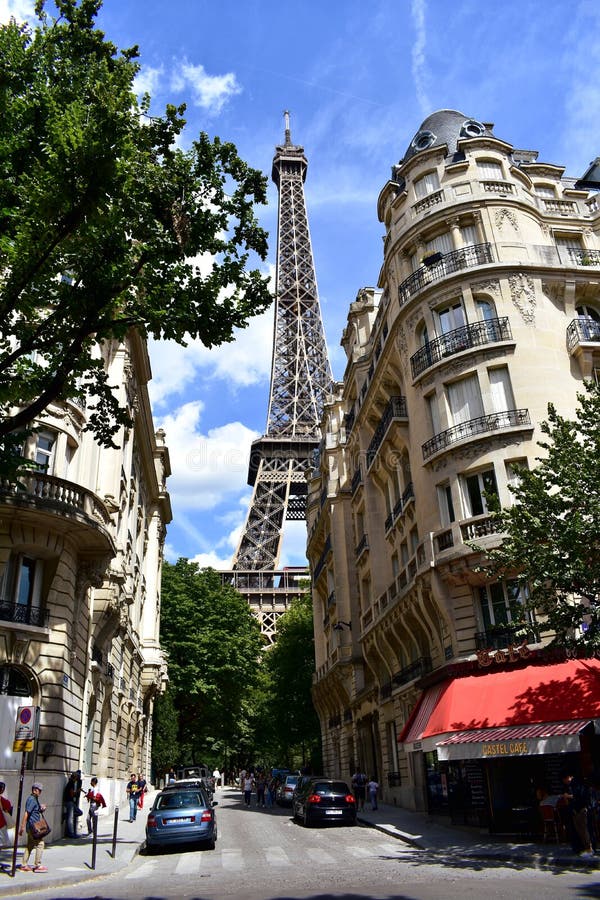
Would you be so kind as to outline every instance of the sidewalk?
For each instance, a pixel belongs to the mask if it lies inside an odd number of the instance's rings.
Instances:
[[[396,838],[433,857],[441,855],[445,857],[454,856],[475,860],[504,861],[537,867],[542,865],[560,868],[579,868],[587,870],[600,868],[600,855],[588,858],[577,856],[568,844],[545,843],[527,840],[504,840],[482,829],[451,824],[448,820],[386,804],[380,804],[375,812],[368,806],[358,813],[358,821]]]
[[[45,846],[42,862],[49,870],[45,873],[22,872],[17,868],[13,879],[10,874],[12,870],[12,847],[0,849],[0,896],[13,896],[27,891],[70,885],[117,872],[131,862],[145,838],[145,825],[148,811],[152,804],[155,792],[145,794],[144,808],[138,812],[135,822],[129,823],[129,805],[125,800],[119,805],[115,858],[112,857],[114,810],[108,815],[98,817],[98,827],[95,870],[91,868],[93,846],[91,837],[83,836],[76,839],[63,838]],[[23,848],[18,846],[17,867],[21,862]],[[80,832],[86,830],[85,815],[80,821]]]

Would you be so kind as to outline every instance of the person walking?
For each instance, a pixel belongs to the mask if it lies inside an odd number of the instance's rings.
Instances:
[[[359,766],[352,777],[351,782],[352,789],[355,797],[358,810],[364,810],[366,787],[368,781],[366,774],[361,771]]]
[[[78,837],[77,828],[78,798],[79,794],[78,787],[78,773],[75,772],[70,775],[64,790],[63,796],[65,816],[65,837],[73,839]]]
[[[97,787],[98,783],[98,778],[94,776],[91,780],[90,787],[86,795],[86,799],[89,804],[87,818],[87,833],[89,837],[94,832],[94,821],[97,822],[98,808],[106,808],[106,802]]]
[[[244,802],[247,807],[250,807],[251,803],[251,795],[254,785],[254,776],[249,771],[245,776],[243,783],[244,798]]]
[[[130,823],[136,820],[137,814],[139,795],[140,790],[136,773],[131,773],[129,782],[126,787],[126,792],[129,802],[129,821]]]
[[[138,776],[139,793],[138,804],[138,809],[142,809],[144,802],[144,796],[148,791],[147,782],[143,773],[139,773]]]
[[[9,845],[8,824],[6,816],[13,816],[13,805],[4,795],[5,787],[6,787],[5,783],[0,781],[0,848]]]
[[[257,806],[262,808],[266,807],[265,806],[266,778],[264,772],[259,772],[256,781],[257,802]]]
[[[44,837],[37,837],[32,829],[33,825],[40,821],[46,809],[45,804],[40,804],[39,799],[43,789],[42,783],[37,782],[32,783],[31,794],[26,801],[24,813],[19,831],[21,837],[27,829],[27,843],[22,858],[21,871],[32,871],[36,873],[43,873],[49,871],[42,863],[42,856],[44,849]],[[28,864],[32,853],[34,854],[34,863],[33,868]]]
[[[377,810],[378,808],[377,796],[379,785],[376,780],[375,775],[372,775],[367,785],[367,792],[371,806],[372,810]]]
[[[221,774],[218,767],[216,767],[213,772],[212,774],[215,781],[215,789],[216,789],[221,787]]]

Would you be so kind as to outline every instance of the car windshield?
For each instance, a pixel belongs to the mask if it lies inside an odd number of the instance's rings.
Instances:
[[[185,790],[187,791],[176,792],[172,791],[162,794],[157,798],[156,805],[156,809],[160,810],[167,809],[196,808],[206,805],[201,794],[195,791]]]
[[[313,792],[317,794],[347,794],[350,792],[347,784],[340,781],[333,781],[329,782],[325,781],[323,782],[315,782],[312,787]]]
[[[286,779],[286,785],[293,786],[297,784],[299,776],[287,776]]]

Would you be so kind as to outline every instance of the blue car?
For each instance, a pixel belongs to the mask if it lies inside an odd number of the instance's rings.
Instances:
[[[168,789],[158,794],[149,812],[146,827],[146,850],[150,850],[181,844],[200,843],[208,849],[214,849],[217,838],[217,823],[214,808],[217,803],[209,799],[205,791],[198,789],[178,789],[173,785]]]

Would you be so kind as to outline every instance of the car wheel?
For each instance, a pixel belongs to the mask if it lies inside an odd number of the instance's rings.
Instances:
[[[204,847],[209,850],[214,850],[216,846],[216,836],[213,836],[212,838],[204,842]]]
[[[310,821],[307,810],[305,810],[303,818],[303,821],[304,827],[309,828],[311,824]]]

